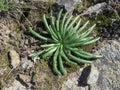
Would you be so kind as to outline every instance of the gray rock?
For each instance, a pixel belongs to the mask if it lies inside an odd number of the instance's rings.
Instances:
[[[34,63],[29,60],[28,60],[27,56],[21,59],[21,64],[22,68],[26,69],[30,69],[30,68],[34,67]]]
[[[102,12],[106,5],[107,5],[105,2],[101,3],[100,3],[90,7],[80,15],[92,15],[94,13],[96,15],[101,12]]]
[[[114,57],[118,60],[120,60],[120,52],[117,52],[116,57]]]
[[[20,81],[14,80],[11,84],[11,86],[2,88],[2,90],[26,90],[28,89],[19,82]]]
[[[11,39],[17,39],[16,34],[16,32],[11,32],[9,35]]]
[[[113,40],[107,40],[109,41],[104,41],[98,46],[101,47],[98,51],[95,52],[97,53],[101,53],[103,56],[104,57],[100,59],[102,60],[98,60],[94,63],[99,69],[100,73],[98,83],[95,87],[96,88],[100,90],[120,90],[120,61],[119,57],[120,53],[120,42]]]
[[[9,53],[10,61],[13,68],[14,68],[20,64],[20,58],[18,53],[14,50],[10,50]]]
[[[63,5],[68,12],[72,12],[75,8],[81,1],[82,0],[57,0],[57,4],[59,5]]]
[[[94,65],[91,65],[91,70],[89,75],[87,79],[87,84],[91,85],[96,83],[98,79],[99,75],[99,71],[97,69]]]
[[[88,86],[82,87],[79,86],[79,79],[81,75],[81,73],[83,69],[83,68],[79,69],[78,71],[71,74],[70,75],[68,78],[63,84],[60,90],[88,90]]]

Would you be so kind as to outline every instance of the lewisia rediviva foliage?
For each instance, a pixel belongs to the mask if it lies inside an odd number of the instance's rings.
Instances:
[[[89,21],[85,22],[85,24],[81,26],[80,24],[81,22],[81,18],[78,22],[79,16],[75,17],[77,18],[71,19],[74,17],[67,14],[69,13],[65,13],[62,17],[62,11],[64,10],[60,10],[56,19],[53,15],[51,15],[50,20],[50,24],[48,24],[47,20],[45,15],[43,15],[43,21],[47,31],[47,34],[50,34],[46,36],[43,36],[34,31],[30,26],[29,29],[29,30],[33,35],[41,40],[47,41],[47,43],[43,45],[39,46],[43,49],[41,50],[36,52],[30,55],[31,57],[42,56],[42,58],[52,57],[51,58],[53,59],[49,59],[52,61],[52,66],[53,72],[57,75],[63,74],[64,75],[67,73],[65,68],[64,67],[64,63],[66,62],[70,64],[77,65],[77,63],[89,64],[93,62],[90,59],[100,58],[102,56],[92,54],[84,51],[79,47],[81,46],[88,45],[97,41],[98,39],[99,41],[99,37],[96,37],[88,36],[92,31],[96,25],[97,24],[95,24],[88,29],[86,30],[83,29],[88,25]]]

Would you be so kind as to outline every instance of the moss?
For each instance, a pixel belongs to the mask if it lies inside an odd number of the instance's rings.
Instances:
[[[49,76],[50,70],[48,64],[48,62],[44,60],[45,61],[42,61],[38,62],[37,66],[35,68],[35,74],[33,78],[35,83],[35,88],[38,90],[43,89],[48,90],[52,90],[50,89],[52,85],[51,84],[53,83],[51,83],[53,80],[53,78]],[[52,76],[52,75],[51,74],[51,76]],[[42,86],[44,87],[41,87]]]
[[[79,13],[83,11],[83,6],[81,2],[80,5],[79,3],[75,9],[75,11],[77,11]]]
[[[80,67],[79,65],[72,65],[71,67],[67,68],[67,70],[68,74],[69,74],[78,70]]]

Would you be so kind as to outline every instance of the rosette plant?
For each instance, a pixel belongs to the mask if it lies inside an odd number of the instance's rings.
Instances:
[[[43,49],[41,50],[36,52],[30,55],[31,57],[42,56],[42,58],[52,57],[51,58],[53,59],[49,59],[52,61],[52,66],[53,72],[57,75],[63,74],[63,75],[67,73],[65,68],[64,67],[64,63],[66,62],[70,64],[77,65],[77,63],[89,64],[92,63],[91,59],[99,58],[101,57],[100,55],[96,55],[83,51],[84,50],[80,48],[81,46],[88,45],[97,41],[98,39],[99,41],[99,37],[96,37],[88,36],[92,31],[96,25],[97,24],[95,24],[86,30],[84,30],[87,25],[88,25],[89,21],[85,22],[85,24],[81,26],[80,24],[81,22],[81,18],[78,22],[79,17],[80,16],[78,16],[73,19],[73,16],[68,15],[68,13],[65,13],[62,17],[62,11],[64,10],[60,10],[56,19],[52,14],[50,18],[50,21],[49,25],[45,15],[43,15],[43,21],[46,28],[47,34],[49,35],[45,36],[41,35],[36,32],[30,27],[29,26],[29,30],[33,35],[41,40],[47,41],[47,43],[39,46]]]

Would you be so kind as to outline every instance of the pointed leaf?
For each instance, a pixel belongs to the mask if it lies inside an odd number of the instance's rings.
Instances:
[[[64,68],[62,59],[60,55],[59,56],[59,65],[61,73],[64,75],[67,73],[65,69]]]
[[[77,32],[78,33],[79,33],[88,25],[89,21],[88,21],[81,27],[80,28]]]
[[[74,61],[78,63],[81,63],[86,64],[84,63],[88,64],[91,64],[92,62],[87,60],[81,59],[70,54],[69,55],[72,59]]]

